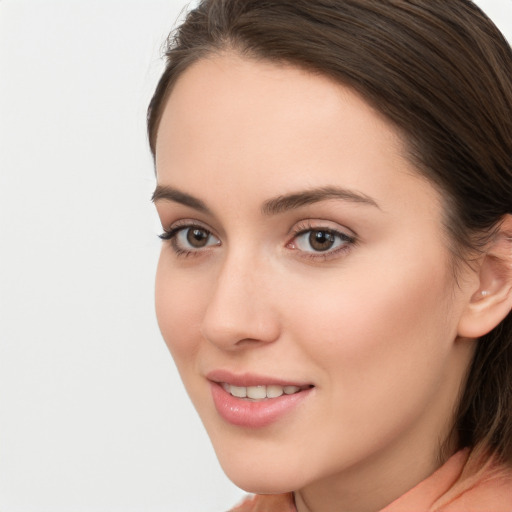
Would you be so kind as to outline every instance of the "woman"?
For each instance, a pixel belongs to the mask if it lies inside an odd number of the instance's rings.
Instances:
[[[227,475],[242,488],[257,495],[235,509],[242,511],[285,511],[512,510],[512,52],[501,34],[477,7],[469,0],[280,0],[204,0],[188,16],[169,43],[166,67],[147,114],[150,143],[156,164],[157,186],[153,197],[164,229],[156,286],[156,307],[160,328]]]

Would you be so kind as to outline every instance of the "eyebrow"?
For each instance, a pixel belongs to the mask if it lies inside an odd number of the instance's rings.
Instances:
[[[339,199],[356,203],[369,205],[381,209],[374,199],[362,193],[338,187],[331,186],[327,186],[285,195],[278,196],[267,201],[263,204],[261,210],[264,215],[272,216],[287,211],[297,209],[304,206],[331,199]],[[172,201],[187,206],[204,213],[211,214],[210,210],[203,201],[188,194],[169,186],[157,185],[152,197],[153,202],[164,200]]]
[[[155,203],[158,201],[165,200],[172,201],[187,206],[204,213],[211,214],[211,212],[204,202],[188,194],[168,186],[157,185],[151,199]]]
[[[319,202],[332,199],[339,199],[352,202],[369,205],[380,209],[376,201],[370,197],[362,193],[338,187],[331,186],[327,186],[276,197],[265,202],[262,208],[262,212],[267,215],[273,215],[281,213]]]

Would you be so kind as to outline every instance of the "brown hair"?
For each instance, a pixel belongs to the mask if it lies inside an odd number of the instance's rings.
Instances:
[[[468,249],[476,249],[508,213],[512,213],[512,51],[501,33],[477,6],[468,0],[202,0],[168,41],[166,52],[167,64],[148,109],[148,131],[151,150],[154,156],[158,128],[166,100],[179,76],[193,63],[211,53],[232,50],[250,58],[289,63],[327,76],[354,89],[397,127],[404,136],[412,160],[420,172],[442,191],[445,202],[445,222],[457,261],[463,259]],[[483,443],[505,461],[512,463],[512,312],[505,320],[479,342],[456,417],[455,426],[459,448]]]

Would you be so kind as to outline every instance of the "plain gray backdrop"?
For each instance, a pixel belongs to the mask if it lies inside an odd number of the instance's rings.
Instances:
[[[177,372],[158,331],[153,308],[153,280],[159,248],[157,219],[149,199],[155,184],[144,124],[147,104],[162,68],[160,46],[185,5],[179,0],[0,0],[0,511],[7,512],[218,512],[226,510],[244,495],[224,477],[200,423],[181,386]],[[478,2],[512,41],[512,0],[482,0]]]

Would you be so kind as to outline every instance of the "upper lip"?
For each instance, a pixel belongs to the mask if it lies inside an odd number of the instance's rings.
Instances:
[[[296,381],[250,373],[240,373],[236,374],[224,369],[219,369],[208,372],[205,377],[211,381],[218,383],[227,383],[236,386],[244,387],[269,385],[290,386],[304,387],[311,386],[312,383]]]

